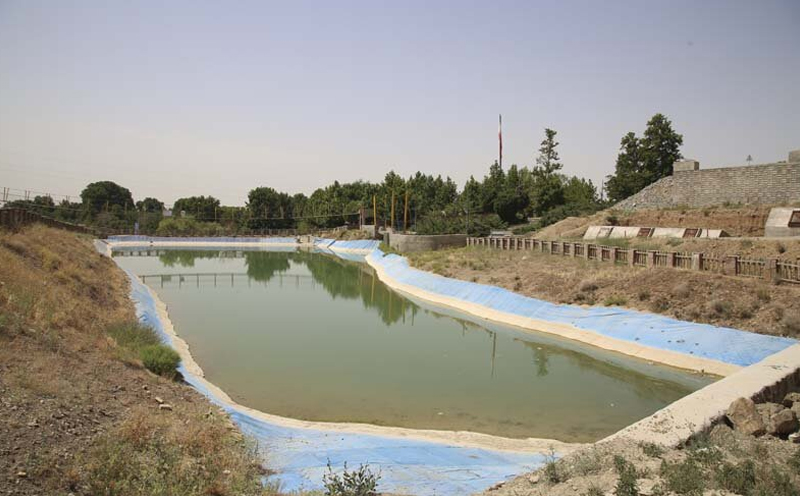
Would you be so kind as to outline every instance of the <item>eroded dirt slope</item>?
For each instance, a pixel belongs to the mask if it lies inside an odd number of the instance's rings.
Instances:
[[[267,493],[259,484],[260,471],[238,432],[209,402],[186,385],[155,376],[131,358],[123,359],[115,342],[104,332],[114,323],[134,319],[133,307],[128,298],[128,281],[112,262],[95,251],[89,239],[36,225],[18,233],[0,232],[0,494],[209,494],[222,495]]]

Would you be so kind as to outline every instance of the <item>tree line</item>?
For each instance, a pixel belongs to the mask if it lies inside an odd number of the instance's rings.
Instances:
[[[6,205],[26,208],[64,221],[87,224],[113,231],[131,232],[136,224],[141,233],[166,235],[244,233],[276,229],[296,229],[301,232],[364,223],[428,233],[466,232],[472,235],[486,235],[490,230],[516,225],[519,233],[543,227],[569,216],[590,214],[634,194],[653,182],[672,173],[672,163],[681,158],[682,135],[675,132],[669,119],[659,113],[649,120],[641,138],[631,131],[622,138],[614,174],[608,176],[605,187],[609,199],[604,200],[590,180],[563,174],[556,131],[548,127],[530,167],[513,164],[506,170],[497,162],[491,164],[484,178],[469,177],[461,192],[450,177],[435,176],[419,172],[405,179],[392,170],[378,183],[363,181],[341,183],[337,181],[315,191],[310,195],[281,192],[267,186],[256,187],[249,192],[245,206],[223,206],[217,198],[205,195],[180,198],[172,205],[172,216],[164,217],[165,204],[151,196],[135,202],[129,189],[110,181],[93,182],[83,189],[80,202],[63,201],[57,204],[48,196],[38,196],[31,200],[16,200]]]

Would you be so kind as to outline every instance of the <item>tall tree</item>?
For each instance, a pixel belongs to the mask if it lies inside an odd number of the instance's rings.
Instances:
[[[545,138],[541,143],[539,151],[539,155],[536,160],[537,165],[545,174],[551,174],[561,169],[564,166],[559,162],[560,158],[557,149],[559,143],[555,139],[557,132],[549,128],[545,128]]]
[[[134,204],[130,190],[110,181],[100,181],[100,182],[89,183],[80,194],[84,207],[93,215],[105,210],[111,210],[115,205],[124,211],[129,209],[133,210]]]
[[[551,209],[564,203],[563,185],[561,178],[556,172],[563,167],[561,163],[557,148],[559,144],[555,139],[557,132],[549,128],[545,128],[545,138],[541,143],[535,167],[532,172],[532,179],[529,192],[530,204],[535,214],[541,215]]]
[[[622,139],[620,145],[620,150],[616,162],[614,175],[608,176],[606,184],[606,188],[609,199],[614,202],[620,201],[634,194],[640,190],[646,185],[642,173],[642,152],[639,139],[636,136],[634,132],[629,132]]]
[[[152,197],[148,197],[143,200],[136,202],[136,207],[140,212],[149,213],[162,212],[164,208],[164,203]]]
[[[673,130],[671,121],[662,114],[658,113],[649,120],[641,142],[642,148],[642,172],[646,185],[672,174],[674,163],[682,158],[680,147],[683,143],[683,136]]]
[[[214,221],[218,216],[217,210],[220,206],[220,201],[212,196],[194,196],[177,199],[173,206],[173,215],[180,215],[182,211],[187,215],[191,216],[200,221]]]
[[[661,113],[654,115],[648,122],[642,139],[637,138],[633,132],[629,132],[622,138],[620,149],[615,168],[615,174],[608,177],[607,188],[610,200],[619,201],[636,193],[645,187],[662,178],[671,175],[674,162],[683,158],[679,148],[683,143],[683,136],[673,130],[671,121]]]

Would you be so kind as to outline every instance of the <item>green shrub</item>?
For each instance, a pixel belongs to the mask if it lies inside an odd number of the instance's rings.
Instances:
[[[614,492],[615,496],[639,496],[639,491],[637,481],[636,469],[632,464],[619,455],[614,455],[614,464],[619,476],[619,478]]]
[[[429,235],[466,233],[470,236],[481,237],[490,235],[491,230],[504,229],[508,226],[496,214],[480,215],[473,215],[468,218],[462,215],[454,216],[439,214],[426,215],[416,223],[415,230],[417,234]]]
[[[164,344],[158,344],[145,347],[140,350],[140,355],[143,365],[152,372],[165,377],[172,379],[176,378],[178,374],[177,369],[180,362],[180,357],[176,351]]]
[[[623,306],[627,304],[627,300],[624,296],[618,295],[613,295],[606,298],[604,302],[604,306]]]
[[[557,463],[557,459],[553,450],[551,449],[548,455],[545,456],[546,463],[544,469],[544,476],[547,481],[554,484],[557,484],[566,480],[566,474],[563,474]]]
[[[731,303],[723,300],[718,299],[712,300],[709,304],[709,308],[711,312],[717,315],[722,316],[726,316],[730,314],[732,308]]]
[[[690,458],[682,462],[676,463],[670,463],[662,461],[660,472],[663,479],[665,480],[667,489],[681,495],[698,496],[702,495],[705,488],[705,478],[702,469],[694,460]]]
[[[788,465],[794,469],[796,474],[800,476],[800,448],[798,448],[790,457],[788,461]]]
[[[593,485],[588,488],[588,489],[586,493],[584,493],[584,496],[604,496],[605,493],[598,487]]]
[[[143,347],[161,344],[161,340],[155,330],[136,321],[129,322],[121,322],[114,324],[107,329],[108,334],[116,341],[119,346],[130,349],[138,353]]]
[[[747,460],[735,465],[729,463],[725,463],[720,466],[715,476],[718,485],[722,488],[734,493],[747,496],[751,494],[756,484],[756,473],[755,466],[752,460]]]
[[[156,230],[156,234],[160,236],[218,236],[224,234],[224,230],[220,224],[212,222],[200,222],[190,218],[177,218],[172,217],[165,218],[160,221]]]
[[[649,442],[641,442],[639,445],[645,455],[652,458],[660,458],[664,453],[664,448],[660,445],[655,443]]]
[[[333,472],[330,462],[328,460],[327,468],[328,472],[323,475],[323,483],[326,496],[376,496],[377,485],[381,477],[380,474],[373,474],[367,465],[362,465],[356,470],[348,471],[346,462],[341,476]]]
[[[800,496],[800,490],[793,483],[789,475],[781,471],[775,467],[771,467],[771,469],[765,472],[756,485],[752,493],[755,496]]]

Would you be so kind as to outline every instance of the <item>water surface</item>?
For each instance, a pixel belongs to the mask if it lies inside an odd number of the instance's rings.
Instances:
[[[268,413],[305,420],[367,423],[414,428],[473,431],[507,437],[538,437],[580,442],[597,440],[648,415],[708,383],[711,379],[542,334],[484,321],[402,297],[382,284],[366,264],[303,251],[213,251],[161,250],[157,256],[125,256],[132,252],[117,252],[119,264],[141,276],[166,304],[177,333],[186,340],[208,380],[225,390],[236,402]]]

